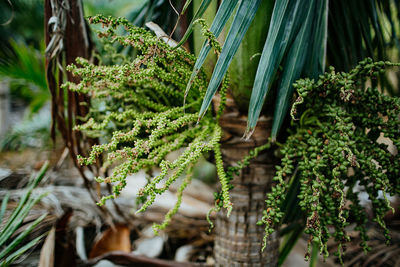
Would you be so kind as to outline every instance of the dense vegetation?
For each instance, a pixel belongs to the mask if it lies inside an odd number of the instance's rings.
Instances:
[[[267,196],[267,209],[264,214],[263,221],[266,225],[267,234],[273,231],[272,225],[279,223],[286,214],[286,221],[297,217],[293,204],[298,205],[304,213],[306,219],[305,232],[310,235],[309,246],[313,240],[320,245],[320,250],[327,256],[327,241],[332,236],[339,244],[338,252],[341,256],[343,245],[351,239],[346,233],[346,228],[351,221],[356,223],[362,241],[361,246],[368,251],[366,231],[367,215],[365,208],[359,204],[359,194],[366,192],[371,201],[375,221],[383,228],[386,239],[391,240],[383,218],[392,208],[387,196],[400,194],[400,186],[398,179],[400,173],[399,156],[389,151],[388,144],[377,139],[381,136],[387,138],[398,148],[400,144],[399,122],[400,108],[400,99],[382,94],[377,87],[377,78],[389,66],[398,65],[387,62],[374,62],[370,59],[366,59],[348,73],[335,72],[333,67],[317,81],[306,79],[297,81],[295,85],[298,97],[292,108],[293,127],[287,140],[280,149],[283,156],[281,166],[277,167],[276,179],[277,184]],[[372,82],[372,86],[365,89],[364,84],[368,78]],[[292,200],[297,194],[298,200]],[[285,194],[292,199],[285,199]]]
[[[99,204],[117,196],[126,184],[126,176],[143,168],[160,167],[161,173],[152,179],[140,192],[142,205],[138,212],[143,211],[179,177],[186,172],[186,176],[179,188],[177,205],[166,216],[163,224],[155,225],[155,229],[164,229],[180,206],[183,191],[191,179],[192,167],[203,153],[214,152],[222,192],[216,195],[216,211],[223,207],[229,210],[233,207],[229,199],[230,180],[235,172],[245,165],[262,150],[271,147],[271,142],[258,148],[236,166],[232,166],[225,171],[220,150],[221,129],[217,121],[223,110],[226,90],[229,84],[226,76],[220,91],[222,102],[215,115],[210,110],[198,121],[198,113],[207,84],[203,71],[194,80],[189,94],[185,96],[186,85],[191,75],[195,58],[183,49],[174,49],[147,31],[130,25],[126,20],[97,16],[90,19],[90,23],[101,23],[106,29],[98,34],[106,40],[108,55],[111,63],[94,65],[78,57],[77,64],[69,66],[68,70],[81,78],[80,84],[66,83],[67,88],[90,95],[94,99],[86,123],[76,128],[92,137],[105,137],[102,144],[93,146],[89,156],[79,158],[80,163],[87,165],[102,161],[103,171],[113,169],[110,175],[95,179],[99,182],[112,184],[114,194],[103,198]],[[332,68],[316,81],[307,79],[297,81],[295,85],[298,97],[292,109],[293,121],[286,141],[278,146],[283,159],[277,168],[276,183],[266,198],[267,208],[261,223],[266,224],[266,238],[273,230],[274,225],[282,223],[302,222],[305,232],[310,235],[309,246],[314,242],[320,245],[320,251],[327,255],[327,241],[332,237],[339,243],[337,255],[341,255],[344,245],[349,239],[344,228],[354,221],[360,233],[363,249],[368,250],[366,231],[366,215],[364,207],[360,206],[358,195],[366,191],[372,203],[375,221],[381,226],[388,241],[390,237],[383,218],[391,208],[386,195],[400,194],[400,187],[397,180],[400,170],[398,156],[389,152],[387,144],[377,143],[378,137],[383,136],[390,139],[397,148],[400,144],[399,127],[400,99],[383,95],[377,87],[377,79],[386,67],[396,65],[389,62],[374,62],[367,58],[348,73],[337,72]],[[119,54],[113,47],[113,42],[135,47],[137,55],[134,59]],[[165,159],[166,154],[185,148],[178,158],[172,162]],[[209,31],[204,30],[204,34],[212,41],[218,52],[220,48]],[[127,34],[117,34],[118,25],[126,29]],[[366,80],[372,85],[365,89]]]

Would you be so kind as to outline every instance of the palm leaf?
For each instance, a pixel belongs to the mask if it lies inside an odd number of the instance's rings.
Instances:
[[[322,1],[316,1],[316,9],[312,28],[311,41],[310,47],[306,61],[304,71],[301,76],[308,77],[315,79],[318,79],[319,75],[325,71],[326,61],[327,40],[328,34],[328,13],[329,7],[328,0]]]
[[[386,60],[385,56],[386,45],[384,36],[385,32],[383,25],[383,20],[392,16],[390,9],[386,9],[382,2],[392,2],[394,1],[357,0],[352,1],[330,1],[329,6],[329,24],[328,57],[328,61],[338,70],[343,71],[347,71],[354,67],[359,61],[366,57],[370,57],[376,60]],[[392,26],[390,40],[394,42],[397,37],[395,27]]]
[[[219,36],[227,22],[234,10],[238,2],[234,0],[223,0],[220,6],[213,22],[209,30],[217,37]],[[211,47],[208,42],[208,40],[206,40],[203,45],[201,49],[195,64],[190,78],[187,85],[185,92],[185,99],[195,78],[198,73],[206,60],[207,56],[211,49]]]
[[[26,251],[38,243],[42,236],[39,237],[29,242],[15,251],[14,251],[34,229],[45,218],[47,214],[44,214],[39,217],[9,243],[6,243],[24,221],[29,212],[36,203],[47,194],[42,194],[36,197],[32,197],[32,190],[37,187],[39,183],[42,179],[48,167],[48,162],[46,162],[36,176],[31,178],[28,184],[26,192],[19,202],[17,207],[15,208],[5,224],[5,225],[0,233],[0,247],[3,247],[0,251],[0,264],[3,266],[7,266]],[[2,203],[0,213],[0,219],[3,217],[8,200],[8,196],[7,194]]]
[[[302,73],[311,78],[316,78],[323,73],[325,64],[325,55],[327,24],[326,26],[327,1],[309,1],[308,11],[304,22],[285,58],[283,64],[283,70],[278,87],[278,94],[276,100],[275,110],[271,136],[275,139],[282,125],[292,101],[293,91],[294,89],[292,85],[296,80],[300,78]]]
[[[12,52],[15,56],[11,55],[7,55],[9,56],[7,60],[3,60],[0,65],[0,76],[5,76],[17,80],[36,85],[41,91],[48,92],[47,88],[47,84],[45,78],[44,70],[43,59],[38,57],[39,53],[40,52],[32,47],[28,47],[22,43],[18,43],[13,40],[9,40],[12,48]]]
[[[1,266],[7,266],[13,262],[24,253],[34,246],[42,239],[44,235],[42,235],[32,240],[23,246],[13,253],[7,257],[4,261],[0,262]]]
[[[222,50],[215,67],[210,81],[200,110],[199,117],[202,117],[211,103],[212,99],[218,88],[240,44],[243,38],[255,15],[261,1],[262,0],[248,0],[246,1],[241,1],[237,11],[230,29],[228,33]]]
[[[13,40],[9,40],[11,49],[6,57],[2,58],[0,61],[0,77],[5,77],[10,79],[13,86],[11,87],[14,93],[15,93],[22,98],[30,100],[30,110],[32,114],[42,108],[49,99],[50,95],[45,77],[44,66],[44,59],[41,55],[42,53],[31,46],[27,47],[24,43],[18,43]]]
[[[292,42],[294,34],[297,33],[305,19],[305,6],[309,5],[308,1],[305,3],[298,0],[283,0],[281,1],[276,1],[270,24],[270,26],[268,34],[260,60],[256,75],[249,105],[247,134],[249,136],[255,127],[265,99],[271,85],[274,77],[286,51],[289,44]]]
[[[28,186],[27,192],[22,198],[19,202],[17,207],[13,211],[10,217],[2,230],[0,234],[0,246],[2,246],[15,231],[21,224],[31,209],[41,198],[45,196],[45,193],[36,198],[31,198],[32,190],[36,187],[43,177],[48,167],[48,162],[46,162],[41,169],[38,175],[32,180]]]
[[[280,247],[279,253],[278,266],[281,266],[284,262],[292,249],[295,245],[297,241],[301,236],[304,230],[304,226],[300,224],[296,223],[287,227],[291,227],[290,231],[287,232],[283,234],[280,233],[283,240],[281,244],[281,249]]]
[[[271,18],[275,1],[273,0],[263,0],[258,8],[257,12],[232,61],[228,70],[230,77],[230,90],[237,106],[240,111],[247,112],[249,102],[260,57],[266,39],[268,34],[269,23]]]
[[[28,228],[27,228],[22,232],[15,238],[13,239],[11,243],[6,246],[1,252],[0,250],[0,259],[4,258],[5,257],[15,249],[32,231],[47,215],[47,213],[43,214],[32,223],[30,224]]]
[[[25,205],[23,207],[17,214],[17,216],[7,222],[7,226],[3,229],[0,239],[0,245],[4,245],[5,243],[19,227],[32,208],[44,195],[38,198],[34,199],[29,199]]]
[[[400,45],[398,37],[399,21],[398,12],[400,4],[398,0],[386,0],[382,1],[372,0],[365,1],[361,0],[356,0],[352,1],[330,1],[329,6],[329,20],[327,61],[339,71],[348,71],[364,58],[369,57],[375,61],[388,60],[389,58],[387,51],[396,52],[397,58]],[[380,78],[381,87],[385,89],[391,95],[398,93],[397,86],[393,86],[390,80],[383,74]],[[392,60],[398,60],[393,57]]]
[[[9,197],[10,194],[8,192],[3,199],[2,202],[0,210],[0,221],[1,223],[4,216],[7,206]]]
[[[200,5],[192,19],[184,35],[181,40],[177,45],[177,47],[179,47],[184,43],[186,42],[193,30],[194,22],[203,15],[206,10],[211,2],[211,0],[202,0],[201,4]],[[182,12],[183,14],[187,8],[189,2],[190,4],[191,0],[186,2]]]

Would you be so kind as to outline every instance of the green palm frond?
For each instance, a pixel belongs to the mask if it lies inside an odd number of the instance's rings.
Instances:
[[[386,60],[385,50],[389,47],[400,46],[397,36],[398,23],[399,19],[395,16],[400,4],[397,0],[316,1],[284,0],[275,2],[267,37],[265,41],[253,86],[248,111],[248,132],[251,134],[263,109],[264,101],[272,88],[276,97],[272,137],[276,138],[292,102],[293,94],[292,82],[302,77],[316,78],[323,73],[326,63],[334,66],[339,70],[349,70],[365,57],[371,57],[375,60]],[[207,109],[213,96],[217,90],[222,78],[231,62],[232,56],[236,53],[245,31],[251,22],[259,4],[254,1],[239,1],[234,21],[228,34],[210,81],[200,114]],[[212,25],[220,25],[224,27],[230,15],[226,17],[220,16],[222,10],[226,10],[228,6],[234,9],[237,1],[224,0],[220,7]],[[203,46],[193,72],[193,80],[197,70],[201,67],[210,49],[206,42]],[[237,14],[245,14],[251,2],[255,5],[245,19]],[[220,34],[212,26],[211,31],[216,36]],[[274,80],[278,80],[276,88]],[[278,71],[281,66],[283,71]],[[191,84],[189,80],[188,90]]]
[[[383,26],[383,21],[385,14],[383,11],[384,5],[394,1],[383,0],[379,1],[371,0],[365,1],[359,0],[353,1],[330,1],[329,6],[329,21],[328,58],[330,64],[335,66],[338,70],[347,71],[354,67],[358,62],[366,57],[370,57],[376,60],[381,60],[385,59],[385,52],[386,48],[385,33],[386,30]],[[386,14],[391,15],[390,10],[386,10]],[[391,34],[395,34],[394,26]]]
[[[231,16],[237,4],[237,1],[231,0],[224,0],[219,8],[214,20],[211,26],[210,31],[214,36],[218,37],[221,33],[226,24]],[[187,95],[194,80],[204,63],[211,49],[211,45],[209,44],[209,40],[206,40],[203,45],[200,51],[194,66],[193,71],[190,78],[186,88],[185,95]]]
[[[183,37],[178,44],[177,47],[181,46],[189,37],[192,32],[193,32],[194,22],[202,16],[207,9],[209,5],[211,2],[211,0],[202,0],[202,1],[199,6],[190,23]],[[189,5],[189,4],[193,1],[189,0],[185,3],[185,5],[181,13],[182,14],[184,13]]]
[[[26,83],[29,83],[34,85],[41,90],[47,92],[47,84],[45,79],[44,70],[44,61],[41,55],[42,53],[31,46],[28,46],[22,43],[19,43],[14,40],[10,40],[12,50],[6,59],[4,57],[0,63],[0,77],[6,77]]]
[[[0,232],[0,265],[5,267],[9,265],[24,253],[38,243],[42,239],[43,235],[36,238],[23,245],[24,240],[47,215],[47,213],[43,214],[33,222],[19,234],[11,240],[10,239],[23,223],[29,212],[35,204],[43,198],[47,194],[42,194],[36,197],[32,196],[32,192],[38,185],[43,178],[49,166],[48,162],[46,162],[38,173],[29,183],[26,194],[20,199],[16,208],[12,212],[5,223]],[[3,199],[0,211],[0,219],[3,220],[9,197],[8,193]]]
[[[11,83],[11,93],[19,97],[28,101],[31,114],[35,113],[41,109],[50,98],[50,94],[47,87],[47,83],[45,77],[44,66],[43,49],[40,51],[31,46],[27,46],[26,44],[10,40],[11,50],[7,56],[0,61],[0,78],[10,79]]]
[[[277,90],[278,92],[275,107],[274,119],[272,127],[272,138],[276,138],[285,117],[291,104],[294,89],[292,85],[296,80],[300,78],[302,73],[311,78],[318,78],[318,75],[323,73],[325,68],[325,55],[327,24],[327,1],[309,1],[310,5],[304,21],[293,43],[289,49],[282,64],[283,69]],[[250,122],[248,126],[254,127],[256,122]]]
[[[281,64],[291,44],[297,36],[309,35],[310,30],[309,26],[310,22],[302,24],[305,21],[310,21],[309,15],[314,15],[311,11],[315,5],[314,1],[307,1],[305,4],[300,1],[293,1],[287,0],[285,1],[277,1],[275,5],[270,24],[270,28],[260,60],[255,79],[249,106],[248,119],[248,132],[251,133],[255,126],[260,115],[264,101],[271,86],[280,64]],[[299,38],[295,46],[307,46],[309,40],[304,40],[303,38]],[[304,64],[304,60],[300,60],[297,64]],[[286,76],[290,82],[291,77]],[[300,72],[303,66],[299,66]],[[277,101],[280,102],[278,97]]]
[[[222,81],[223,78],[242,40],[254,17],[261,2],[261,0],[250,0],[246,1],[241,1],[238,8],[222,49],[222,50],[215,67],[204,98],[200,111],[200,117],[205,113],[211,102],[213,97]]]

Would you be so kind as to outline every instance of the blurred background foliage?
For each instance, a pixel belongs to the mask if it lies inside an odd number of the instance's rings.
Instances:
[[[44,45],[43,18],[44,8],[42,0],[29,0],[20,1],[1,1],[0,4],[0,68],[0,78],[10,80],[10,91],[12,98],[20,99],[30,106],[30,112],[34,113],[38,111],[49,98],[44,72],[44,60],[43,51]]]
[[[0,79],[8,86],[9,96],[9,115],[8,123],[10,127],[5,135],[1,139],[0,146],[0,150],[11,149],[13,150],[21,148],[34,146],[39,147],[47,143],[49,136],[50,117],[43,116],[46,112],[37,113],[46,107],[50,97],[45,78],[44,59],[44,32],[43,30],[44,0],[20,0],[16,1],[0,1]],[[35,137],[32,140],[29,136]]]

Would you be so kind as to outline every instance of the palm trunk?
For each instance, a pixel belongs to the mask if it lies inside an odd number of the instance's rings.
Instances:
[[[266,151],[251,161],[250,165],[242,170],[239,175],[235,176],[232,182],[234,187],[230,192],[231,200],[233,204],[233,209],[229,218],[226,216],[226,212],[220,212],[217,216],[215,232],[216,236],[214,252],[217,266],[276,266],[278,258],[279,239],[276,233],[271,235],[264,251],[260,251],[263,245],[264,228],[256,224],[262,217],[262,213],[265,208],[265,196],[270,187],[275,170],[274,169],[275,161],[271,151]],[[262,117],[258,123],[256,130],[250,140],[246,141],[242,139],[246,126],[246,116],[239,117],[238,112],[230,112],[222,117],[220,121],[221,126],[224,130],[224,140],[221,147],[224,161],[227,165],[232,165],[248,154],[250,150],[265,143],[270,134],[271,124],[271,118]]]
[[[264,227],[255,225],[262,218],[262,214],[265,207],[265,198],[274,176],[274,160],[271,151],[267,151],[251,161],[249,166],[241,171],[231,182],[235,186],[230,192],[233,209],[228,219],[226,215],[226,211],[218,213],[216,223],[214,252],[217,266],[276,266],[278,261],[279,240],[276,233],[271,236],[265,250],[260,252],[263,245]],[[242,140],[246,127],[246,117],[240,116],[240,112],[245,112],[247,109],[259,59],[256,55],[262,51],[267,34],[275,0],[263,0],[251,25],[240,45],[229,69],[230,77],[230,93],[224,115],[220,120],[220,124],[224,131],[224,136],[221,148],[223,156],[223,160],[226,165],[232,165],[241,160],[254,148],[266,143],[271,131],[271,118],[261,118],[251,139],[247,141]],[[219,96],[214,98],[215,110],[218,110]],[[202,45],[202,41],[195,37],[195,45]],[[206,69],[213,70],[205,64]],[[195,1],[198,5],[201,0]]]

